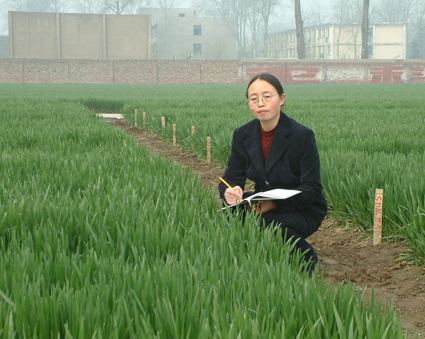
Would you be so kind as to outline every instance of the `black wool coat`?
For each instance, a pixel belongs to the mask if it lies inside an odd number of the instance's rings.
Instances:
[[[303,192],[288,199],[275,201],[277,208],[276,212],[281,213],[299,211],[307,214],[319,221],[323,220],[327,212],[327,204],[322,189],[319,155],[313,131],[281,112],[266,162],[264,164],[262,148],[260,122],[256,119],[236,129],[233,136],[231,152],[223,177],[232,187],[239,185],[243,190],[247,178],[255,182],[255,192],[244,193],[244,197],[254,193],[278,188],[299,190]],[[224,193],[227,187],[221,182],[219,188],[220,197],[224,200]]]

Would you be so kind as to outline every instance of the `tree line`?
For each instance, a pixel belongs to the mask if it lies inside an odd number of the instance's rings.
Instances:
[[[197,8],[198,16],[229,18],[235,19],[237,23],[237,30],[233,33],[238,44],[238,58],[247,58],[264,57],[265,53],[267,37],[270,31],[277,31],[282,28],[289,29],[296,29],[298,58],[305,58],[305,49],[303,33],[303,27],[330,23],[335,24],[361,24],[362,30],[362,58],[367,58],[367,40],[369,24],[386,22],[407,24],[408,49],[407,53],[409,58],[425,58],[425,0],[329,0],[329,4],[324,0],[191,0],[191,7]],[[7,11],[57,12],[125,14],[135,14],[138,7],[151,7],[165,9],[182,7],[183,0],[0,0],[0,6],[3,16],[7,17]],[[279,24],[271,23],[271,19],[276,17],[276,13],[287,14]]]

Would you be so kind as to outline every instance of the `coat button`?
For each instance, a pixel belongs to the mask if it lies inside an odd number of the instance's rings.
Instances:
[[[266,185],[269,185],[269,182],[267,181],[265,181]]]

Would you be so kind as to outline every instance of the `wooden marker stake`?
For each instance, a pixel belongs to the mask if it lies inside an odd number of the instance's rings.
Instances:
[[[173,124],[173,145],[176,146],[176,124]]]
[[[210,162],[211,160],[211,138],[209,137],[207,137],[207,162]]]
[[[135,127],[137,127],[137,114],[138,110],[136,108],[135,110]]]
[[[373,241],[373,245],[377,245],[381,243],[382,241],[382,219],[383,213],[382,215],[383,205],[383,189],[376,189],[375,197],[374,210],[374,226]]]
[[[161,119],[162,127],[165,128],[165,117],[161,117]]]
[[[143,112],[143,124],[145,124],[146,114],[146,112]]]
[[[195,132],[195,126],[191,126],[191,138],[192,136],[191,141],[191,148],[194,149],[193,139]]]

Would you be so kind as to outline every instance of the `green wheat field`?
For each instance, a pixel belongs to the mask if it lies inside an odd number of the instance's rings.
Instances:
[[[0,338],[354,338],[414,338],[414,333],[404,333],[393,306],[386,307],[378,300],[369,300],[352,284],[333,286],[315,276],[310,279],[304,271],[299,257],[289,257],[289,248],[283,246],[272,230],[260,232],[253,216],[242,226],[240,220],[218,213],[213,189],[205,190],[191,172],[161,157],[152,157],[128,135],[95,115],[100,112],[122,112],[131,124],[135,123],[134,109],[138,110],[137,124],[171,142],[175,123],[178,144],[206,161],[206,138],[211,137],[212,159],[224,168],[230,151],[230,141],[235,128],[252,119],[248,109],[243,85],[152,86],[0,84]],[[406,239],[409,259],[423,266],[425,259],[425,85],[354,85],[334,86],[284,85],[287,100],[284,109],[287,114],[314,130],[321,156],[322,180],[332,216],[372,233],[375,189],[384,188],[384,237]],[[161,117],[165,117],[166,127],[161,126]],[[191,126],[195,126],[195,135],[191,135]]]

